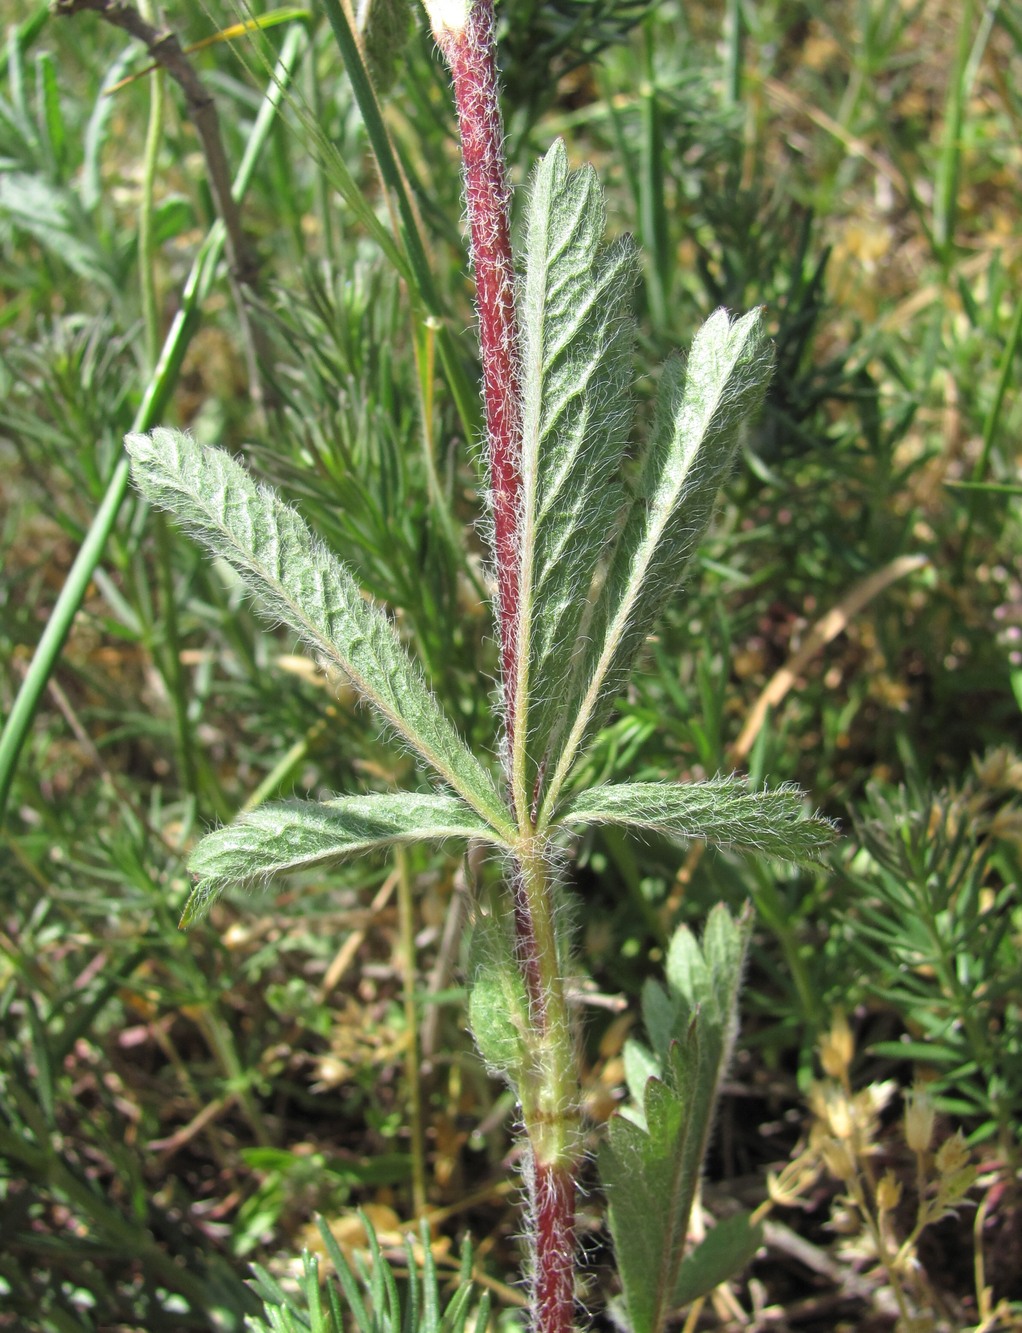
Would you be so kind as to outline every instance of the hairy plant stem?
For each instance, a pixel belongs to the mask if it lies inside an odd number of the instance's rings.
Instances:
[[[465,6],[449,5],[439,18],[433,11],[444,7],[427,5],[434,23],[434,35],[451,71],[457,109],[477,302],[492,505],[503,693],[509,751],[514,739],[520,549],[519,536],[521,473],[520,355],[515,300],[514,266],[510,238],[510,189],[503,146],[503,127],[499,103],[492,0],[466,0]],[[450,27],[460,16],[445,11],[465,9],[464,22]]]
[[[514,753],[518,690],[522,492],[521,364],[510,231],[510,195],[498,94],[493,0],[425,0],[436,40],[451,70],[458,116],[479,325],[492,509],[507,762]],[[509,774],[510,799],[521,834],[511,874],[516,948],[529,1006],[528,1059],[515,1074],[531,1159],[527,1171],[533,1252],[532,1317],[536,1333],[568,1333],[574,1324],[575,1172],[578,1163],[577,1078],[570,1018],[564,996],[553,889],[544,835],[534,830],[531,813]]]
[[[574,1236],[575,1176],[580,1154],[577,1119],[578,1091],[572,1028],[563,986],[552,887],[543,836],[524,841],[516,862],[513,880],[517,947],[529,1004],[529,1063],[520,1072],[518,1093],[531,1156],[526,1178],[530,1196],[534,1327],[542,1333],[566,1333],[574,1324]]]
[[[537,1257],[533,1291],[533,1308],[536,1327],[541,1330],[570,1330],[574,1323],[575,1179],[573,1169],[536,1161],[533,1166],[534,1240],[537,1256],[543,1255],[542,1263]]]

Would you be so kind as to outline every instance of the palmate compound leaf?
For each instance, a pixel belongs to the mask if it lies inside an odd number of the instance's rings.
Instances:
[[[710,843],[801,862],[818,859],[836,834],[833,823],[817,815],[806,816],[804,792],[786,784],[770,790],[750,791],[741,779],[733,776],[694,783],[628,783],[597,786],[572,797],[557,814],[557,821],[571,825],[607,823],[642,828],[681,840],[701,839]]]
[[[645,1079],[639,1103],[611,1119],[599,1157],[600,1174],[607,1192],[609,1219],[632,1333],[659,1333],[672,1309],[714,1287],[748,1261],[758,1244],[758,1229],[734,1221],[707,1251],[705,1271],[691,1255],[692,1264],[683,1263],[689,1220],[708,1139],[718,1088],[727,1068],[737,1028],[737,1004],[751,924],[751,912],[736,920],[721,906],[712,911],[701,948],[686,927],[680,927],[672,942],[667,994],[663,997],[671,1023],[670,1030],[650,1034],[657,1049],[632,1067],[657,1070]],[[679,967],[685,971],[682,989],[675,987]],[[651,1014],[644,1008],[648,1028]]]
[[[278,874],[302,870],[402,842],[455,838],[499,841],[492,828],[461,799],[446,794],[388,793],[362,796],[347,796],[324,802],[298,800],[268,803],[240,816],[235,822],[204,837],[192,852],[188,867],[199,879],[185,907],[181,925],[189,925],[205,913],[222,890],[232,885],[266,880]]]
[[[615,527],[621,500],[619,476],[632,413],[630,356],[635,332],[628,308],[637,271],[637,253],[629,237],[604,247],[605,211],[602,189],[592,167],[569,171],[564,143],[558,140],[537,167],[529,202],[525,276],[521,305],[523,445],[522,452],[521,592],[517,633],[519,663],[513,767],[518,808],[529,808],[535,780],[553,735],[574,706],[569,687],[586,596]]]
[[[343,668],[359,692],[409,745],[494,828],[505,834],[511,832],[506,811],[492,779],[466,745],[429,690],[383,611],[366,599],[349,570],[315,539],[298,515],[269,488],[255,483],[244,468],[223,450],[203,447],[182,432],[159,428],[149,435],[129,434],[124,444],[132,459],[134,480],[144,495],[169,512],[213,554],[224,559],[236,569],[269,614],[289,625],[320,657]]]
[[[728,473],[744,426],[759,407],[772,370],[772,359],[763,328],[762,312],[757,309],[732,322],[725,310],[717,310],[697,332],[687,362],[674,357],[665,365],[659,386],[657,407],[637,489],[609,559],[609,565],[584,634],[588,645],[580,655],[580,700],[544,794],[540,823],[549,818],[559,799],[562,784],[604,720],[607,711],[626,684],[637,653],[677,587],[710,521],[719,488]]]

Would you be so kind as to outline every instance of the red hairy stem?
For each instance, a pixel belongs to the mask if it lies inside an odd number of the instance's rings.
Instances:
[[[510,242],[510,189],[504,152],[495,52],[493,0],[425,0],[437,42],[451,70],[457,107],[479,324],[492,506],[502,678],[508,757],[514,749],[518,663],[517,625],[520,609],[521,437],[521,372],[513,259]],[[527,991],[532,1038],[539,1054],[533,1067],[519,1072],[530,1088],[522,1096],[523,1115],[531,1146],[531,1168],[528,1172],[534,1249],[532,1318],[534,1333],[571,1333],[574,1323],[575,1200],[572,1102],[577,1078],[559,966],[551,883],[541,850],[527,849],[524,840],[511,876],[517,959]],[[526,832],[530,811],[517,810],[520,828]]]
[[[519,537],[521,474],[520,355],[515,306],[514,270],[510,239],[510,188],[505,161],[495,53],[493,0],[471,0],[465,25],[453,30],[438,24],[434,33],[451,70],[458,115],[479,324],[492,505],[503,691],[509,754],[514,741],[520,548]]]
[[[535,1064],[522,1070],[519,1094],[531,1151],[525,1177],[529,1193],[532,1251],[532,1327],[535,1333],[570,1333],[574,1326],[575,1218],[575,1170],[579,1154],[576,1123],[577,1075],[575,1071],[571,1026],[559,972],[557,936],[549,871],[541,852],[523,850],[512,875],[513,905],[518,964],[525,983],[537,1057]]]
[[[574,1326],[575,1186],[571,1171],[555,1164],[535,1162],[533,1168],[535,1271],[533,1281],[533,1313],[536,1329],[549,1333],[570,1333]]]

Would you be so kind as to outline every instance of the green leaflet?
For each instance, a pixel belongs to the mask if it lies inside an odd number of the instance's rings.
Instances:
[[[718,1222],[699,1244],[687,1255],[681,1264],[671,1297],[671,1305],[676,1308],[687,1305],[711,1292],[719,1285],[739,1273],[752,1261],[763,1242],[763,1228],[761,1223],[753,1223],[749,1213],[739,1213]]]
[[[705,1072],[711,1075],[714,1065],[727,1058],[737,1033],[737,993],[753,918],[751,907],[747,906],[736,922],[723,905],[717,905],[708,916],[701,944],[688,928],[679,928],[671,939],[665,964],[666,988],[651,978],[644,984],[642,1000],[643,1022],[652,1046],[651,1057],[662,1070],[666,1066],[671,1045],[697,1014],[702,1014],[715,1041],[703,1044],[703,1053],[712,1062]]]
[[[644,460],[640,482],[614,550],[587,633],[589,646],[582,665],[582,700],[548,786],[541,818],[549,817],[564,780],[626,682],[636,655],[676,588],[709,523],[719,487],[729,471],[744,423],[758,407],[773,368],[758,308],[733,322],[723,309],[712,315],[696,334],[686,366],[675,357],[663,369],[652,433]]]
[[[348,569],[314,538],[299,516],[268,488],[256,484],[243,467],[222,450],[204,448],[182,432],[158,428],[149,435],[129,434],[125,442],[139,490],[173,515],[213,554],[230,562],[272,615],[287,624],[320,655],[342,667],[364,698],[500,834],[511,832],[506,812],[491,778],[463,741],[431,693],[382,610],[365,599]]]
[[[408,42],[411,25],[411,9],[406,0],[363,0],[357,12],[365,52],[367,68],[378,97],[382,97],[390,90],[405,62],[405,48]]]
[[[601,558],[614,531],[621,504],[619,473],[632,413],[629,360],[635,332],[628,308],[637,269],[636,250],[628,237],[604,249],[605,210],[602,190],[591,166],[569,173],[564,143],[556,141],[534,175],[528,218],[525,279],[521,306],[523,443],[522,458],[523,495],[521,588],[514,770],[518,809],[529,809],[537,772],[560,725],[572,718],[579,699],[569,689],[581,618]]]
[[[479,1051],[490,1070],[507,1078],[515,1087],[526,1065],[529,1030],[529,1009],[524,980],[516,962],[510,924],[506,914],[480,914],[473,927],[469,963],[470,986],[469,999],[469,1026]]]
[[[612,1118],[599,1158],[600,1173],[607,1192],[610,1224],[631,1328],[634,1333],[659,1333],[671,1311],[704,1276],[715,1285],[742,1263],[755,1248],[755,1231],[745,1226],[724,1234],[710,1253],[712,1273],[683,1268],[685,1240],[718,1089],[729,1060],[736,1029],[737,1003],[752,914],[735,921],[723,907],[716,907],[709,918],[701,949],[685,926],[679,929],[672,941],[668,971],[669,991],[657,986],[644,997],[644,1019],[655,1050],[644,1058],[660,1072],[646,1078],[641,1103]],[[657,996],[656,1013],[648,1001]]]
[[[199,879],[183,911],[182,926],[201,918],[225,886],[268,879],[277,874],[306,869],[345,857],[401,842],[417,840],[441,840],[452,837],[497,840],[492,828],[459,798],[443,794],[391,793],[365,796],[347,796],[326,802],[294,801],[269,803],[239,817],[235,822],[202,838],[189,858],[189,868]]]
[[[834,837],[834,824],[819,816],[806,816],[803,793],[797,788],[784,785],[770,790],[750,791],[740,778],[728,777],[693,784],[631,783],[596,786],[572,798],[558,814],[557,821],[572,824],[609,823],[639,827],[684,840],[701,839],[714,844],[742,848],[795,861],[817,860]]]

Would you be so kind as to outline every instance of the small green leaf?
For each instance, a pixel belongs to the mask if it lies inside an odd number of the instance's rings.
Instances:
[[[609,1121],[608,1136],[598,1156],[599,1171],[607,1193],[609,1223],[633,1333],[658,1333],[670,1308],[672,1292],[696,1187],[702,1155],[702,1138],[691,1096],[683,1099],[666,1082],[653,1077],[647,1081],[642,1109],[644,1126],[618,1113]],[[696,1037],[694,1033],[676,1054],[691,1071],[697,1064]]]
[[[662,984],[653,978],[647,978],[642,986],[641,1005],[643,1021],[658,1066],[657,1075],[661,1077],[666,1054],[677,1033],[677,1001]],[[641,1094],[638,1100],[642,1102]]]
[[[710,1005],[715,1018],[719,1016],[717,1009],[717,998],[713,986],[713,979],[704,954],[693,934],[689,930],[679,931],[674,935],[669,945],[665,968],[668,985],[676,1006],[680,1006],[685,1017],[682,1022],[700,1005]]]
[[[540,163],[533,180],[528,215],[525,278],[521,304],[523,445],[522,450],[521,593],[518,632],[520,670],[516,702],[516,793],[526,808],[553,737],[573,715],[577,700],[567,690],[573,680],[579,628],[598,565],[613,534],[621,502],[619,473],[632,415],[630,354],[635,332],[628,307],[638,268],[635,248],[628,237],[604,248],[605,212],[602,189],[591,166],[569,172],[564,142],[557,141]]]
[[[192,852],[188,867],[199,879],[185,907],[181,923],[185,927],[203,915],[227,886],[267,880],[276,875],[307,869],[400,842],[457,838],[495,839],[493,829],[459,798],[441,794],[394,793],[365,796],[349,796],[326,802],[298,801],[266,803],[202,839]]]
[[[642,1043],[630,1037],[624,1044],[623,1056],[626,1085],[636,1110],[642,1109],[646,1084],[650,1078],[662,1076],[662,1066],[652,1052]]]
[[[727,1008],[743,967],[752,919],[751,907],[747,907],[736,920],[722,904],[717,904],[709,913],[700,944],[689,930],[677,930],[668,947],[665,970],[670,993],[678,1007],[678,1024],[685,1025],[699,1008],[707,1008],[718,1025],[724,1026],[731,1018]]]
[[[633,783],[598,786],[573,797],[558,814],[558,821],[569,824],[609,823],[644,828],[681,840],[702,839],[708,842],[798,861],[817,860],[835,836],[835,825],[819,816],[806,816],[804,792],[788,784],[769,790],[749,791],[741,779],[729,777],[688,784]]]
[[[0,173],[0,239],[7,238],[11,228],[19,229],[32,236],[42,248],[87,281],[108,292],[114,289],[113,258],[103,253],[90,228],[85,225],[80,204],[70,190],[50,183],[42,176],[14,171]]]
[[[712,978],[729,977],[740,973],[747,948],[747,922],[744,913],[737,923],[723,906],[718,904],[709,913],[702,937],[702,951],[708,973]],[[669,984],[672,988],[685,992],[686,983],[683,971],[675,962],[669,949],[666,969]],[[689,998],[693,1005],[701,1002],[709,996],[691,993]]]
[[[520,970],[515,961],[513,945],[504,918],[480,915],[473,929],[470,963],[469,1025],[479,1051],[487,1065],[493,1072],[510,1078],[513,1084],[519,1083],[526,1056],[524,1038],[529,1028],[528,1002]]]
[[[405,64],[405,51],[410,35],[412,10],[407,0],[363,0],[357,14],[363,42],[366,62],[373,86],[378,94],[387,93]]]
[[[679,1270],[673,1291],[671,1304],[675,1308],[683,1307],[708,1294],[721,1284],[739,1273],[752,1261],[763,1242],[763,1228],[761,1224],[753,1224],[749,1213],[741,1213],[718,1222],[699,1244],[685,1258]]]
[[[640,1062],[660,1069],[659,1075],[646,1078],[639,1104],[613,1117],[598,1161],[607,1192],[609,1217],[632,1333],[658,1333],[682,1294],[698,1279],[693,1275],[682,1280],[685,1240],[718,1090],[729,1060],[737,1024],[737,1003],[751,923],[748,913],[736,922],[722,906],[712,912],[702,949],[684,926],[676,933],[669,950],[669,991],[655,984],[644,992],[644,1012],[654,1053]],[[707,1258],[719,1266],[707,1275],[710,1290],[721,1279],[715,1275],[725,1264],[728,1234],[725,1230],[720,1254],[711,1249]],[[630,1086],[642,1071],[633,1056]],[[734,1254],[744,1253],[735,1237]]]
[[[222,450],[204,448],[182,432],[158,428],[149,435],[129,434],[125,441],[137,486],[148,498],[174,514],[183,527],[215,555],[229,561],[272,615],[290,626],[318,654],[342,668],[365,699],[493,827],[506,836],[511,832],[507,812],[490,776],[468,748],[432,694],[382,610],[366,599],[349,570],[318,542],[295,512],[267,487],[257,485],[242,466]]]

